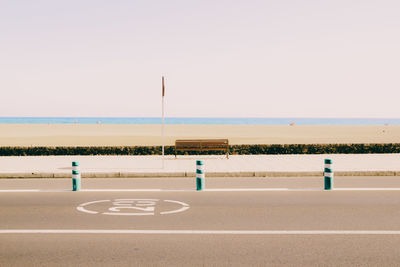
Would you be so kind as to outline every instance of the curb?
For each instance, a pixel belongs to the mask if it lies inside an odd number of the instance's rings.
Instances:
[[[196,172],[86,172],[82,171],[82,178],[155,178],[196,177]],[[205,177],[304,177],[323,176],[323,171],[307,172],[267,172],[251,171],[249,172],[207,172]],[[8,179],[17,178],[71,178],[71,173],[37,172],[20,172],[16,173],[0,173],[0,178]],[[400,171],[336,171],[334,176],[400,176]]]

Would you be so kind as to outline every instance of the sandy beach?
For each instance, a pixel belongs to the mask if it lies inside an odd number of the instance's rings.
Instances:
[[[312,126],[296,125],[292,126],[280,125],[165,125],[165,145],[173,145],[176,139],[227,138],[231,144],[308,144],[317,143],[321,144],[332,143],[400,143],[400,126]],[[0,146],[124,146],[161,145],[161,125],[122,125],[102,124],[98,125],[90,124],[0,124]]]

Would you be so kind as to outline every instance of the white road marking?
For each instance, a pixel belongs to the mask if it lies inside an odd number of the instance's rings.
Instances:
[[[79,206],[83,206],[81,207],[85,206],[97,203],[105,202],[109,202],[111,200],[100,200],[96,201],[93,201],[84,203]]]
[[[25,189],[27,190],[21,189],[17,189],[15,190],[0,190],[0,192],[40,192],[43,190],[37,189]]]
[[[164,200],[164,202],[166,202],[180,204],[180,205],[188,207],[189,205],[186,203],[174,200]]]
[[[332,190],[337,191],[399,191],[400,189],[400,188],[335,188]]]
[[[80,206],[76,208],[78,209],[76,210],[80,210],[79,211],[91,214],[98,214],[98,212],[94,211],[87,210],[84,208]]]
[[[352,191],[400,191],[400,188],[334,188],[331,190],[325,190],[322,188],[217,188],[215,189],[207,189],[201,190],[207,192],[248,192],[252,191],[267,192],[273,191],[277,192],[284,191],[290,192],[297,191]],[[84,189],[78,192],[191,192],[197,191],[196,189]],[[12,193],[35,192],[49,192],[53,193],[64,192],[72,192],[72,190],[48,190],[32,189],[27,190],[0,190],[0,193]],[[76,194],[77,192],[73,192]]]
[[[91,230],[55,229],[6,229],[0,230],[0,234],[181,234],[204,235],[210,234],[215,235],[400,235],[400,230]]]
[[[93,210],[89,210],[85,208],[85,206],[105,202],[112,202],[113,207],[109,207],[107,211],[101,213],[102,215],[131,216],[136,216],[155,215],[155,207],[159,199],[116,199],[112,200],[101,200],[88,202],[81,204],[77,207],[77,210],[85,213],[92,214],[97,214],[101,212]],[[177,213],[185,211],[189,209],[189,205],[183,202],[178,201],[174,200],[163,200],[163,202],[172,203],[177,204],[182,206],[181,208],[174,210],[159,212],[159,214],[163,215]],[[121,212],[129,209],[136,211],[142,211],[140,212]]]
[[[120,206],[122,205],[114,207],[109,208],[109,211],[116,212],[121,212],[121,209],[132,209],[141,211],[150,212],[154,212],[155,208],[156,207],[145,207],[129,206]]]
[[[82,204],[77,207],[77,211],[78,209],[79,211],[91,214],[98,214],[98,212],[85,209],[84,206],[90,205],[92,204],[105,202],[109,202],[111,200],[101,200],[97,201],[87,202]]]
[[[154,213],[113,213],[105,212],[101,214],[106,215],[124,216],[139,216],[154,215]]]
[[[12,193],[17,192],[15,193],[26,192],[49,192],[53,193],[60,192],[71,192],[72,190],[67,189],[55,190],[51,190],[33,189],[9,189],[5,190],[0,190],[0,193]]]
[[[166,190],[160,189],[83,189],[79,191],[88,192],[155,192],[164,191]]]
[[[171,200],[164,200],[164,202],[174,203],[179,204],[183,206],[181,209],[170,211],[164,212],[160,212],[161,215],[176,213],[182,212],[188,209],[189,209],[189,205],[183,202]]]
[[[185,207],[183,207],[177,210],[164,212],[160,212],[161,215],[170,214],[182,212],[190,208],[187,206]]]
[[[127,201],[138,200],[142,201],[143,199],[133,199],[129,198],[131,199],[115,199],[115,201]],[[147,201],[159,201],[159,199],[145,199]]]

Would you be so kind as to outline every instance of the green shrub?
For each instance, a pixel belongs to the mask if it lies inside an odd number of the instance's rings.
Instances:
[[[230,146],[230,154],[234,155],[263,154],[272,154],[276,155],[283,154],[357,154],[380,153],[400,153],[400,143],[390,143],[388,144],[282,144],[260,145],[234,145]],[[0,156],[35,156],[58,155],[161,155],[161,146],[128,146],[118,147],[110,146],[108,147],[0,147]],[[202,154],[209,155],[221,155],[226,153],[223,151],[205,151],[200,153],[200,151],[179,151],[178,155],[198,155]],[[165,155],[174,155],[175,151],[173,146],[165,146]]]

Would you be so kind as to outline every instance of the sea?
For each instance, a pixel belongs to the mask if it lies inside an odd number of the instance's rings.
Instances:
[[[211,125],[296,125],[400,125],[400,118],[207,118],[171,117],[167,117],[165,120],[165,124],[185,124],[194,125],[198,124]],[[0,117],[0,124],[161,124],[162,120],[160,117],[156,118],[157,117]]]

